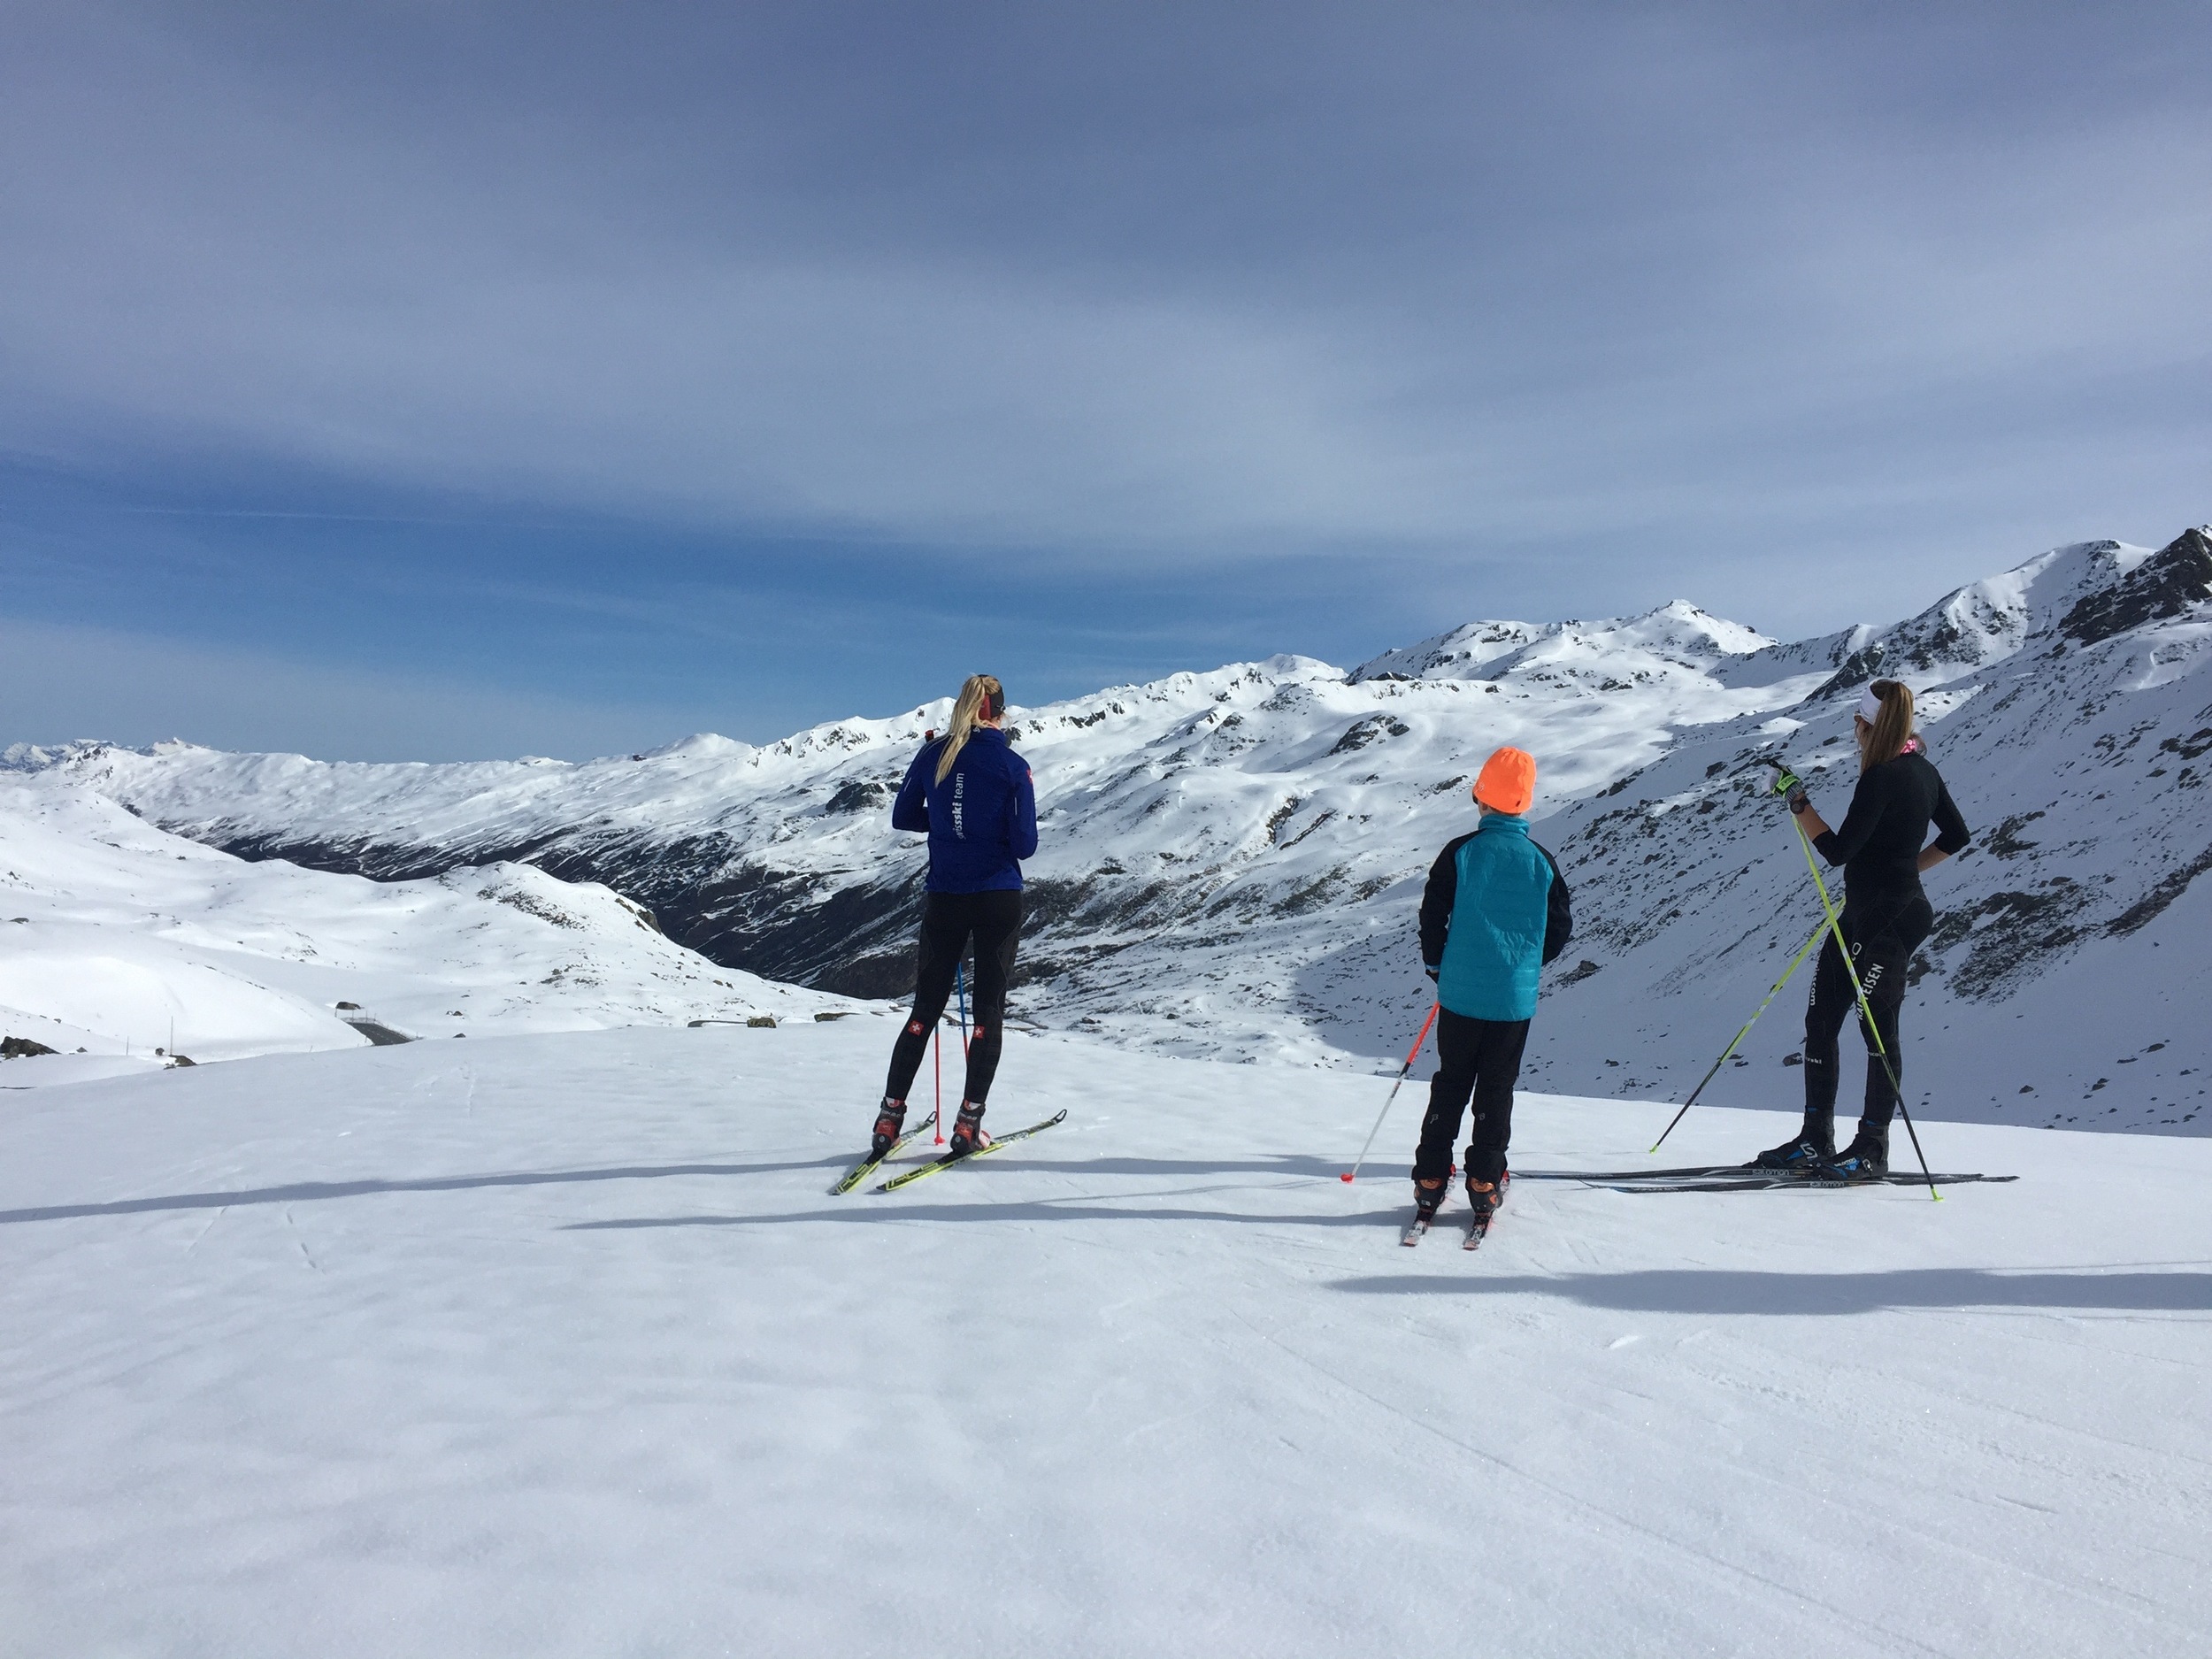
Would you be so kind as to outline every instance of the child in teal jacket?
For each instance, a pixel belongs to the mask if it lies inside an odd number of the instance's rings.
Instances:
[[[1500,748],[1485,764],[1472,792],[1483,816],[1476,831],[1448,843],[1430,872],[1421,908],[1420,932],[1424,965],[1438,985],[1437,1043],[1440,1058],[1414,1166],[1417,1211],[1423,1221],[1433,1216],[1447,1191],[1454,1142],[1471,1102],[1473,1110],[1464,1161],[1469,1200],[1480,1221],[1502,1198],[1514,1087],[1537,1000],[1540,970],[1563,949],[1572,933],[1568,889],[1551,855],[1529,837],[1526,813],[1532,802],[1537,763],[1525,750]]]

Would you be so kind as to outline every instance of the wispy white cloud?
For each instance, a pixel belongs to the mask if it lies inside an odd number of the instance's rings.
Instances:
[[[2212,123],[2190,67],[2212,38],[2202,8],[1413,6],[1380,19],[1328,6],[1122,8],[1082,16],[1007,7],[481,5],[376,12],[81,2],[0,21],[0,149],[17,161],[0,204],[0,446],[147,501],[146,477],[210,479],[196,508],[269,523],[431,521],[257,493],[264,476],[482,507],[449,526],[453,588],[498,603],[520,579],[476,566],[486,516],[526,525],[588,514],[655,534],[841,549],[823,612],[871,603],[866,557],[967,584],[1018,565],[1045,632],[1097,625],[1100,584],[1121,582],[1120,619],[1236,606],[1240,592],[1340,593],[1305,634],[1248,641],[1353,657],[1484,611],[1601,615],[1679,595],[1781,632],[1886,616],[2060,539],[2166,536],[2212,504],[2204,271],[2212,255]],[[549,569],[528,582],[546,600],[713,632],[662,568],[634,594]],[[742,557],[698,554],[702,592]]]

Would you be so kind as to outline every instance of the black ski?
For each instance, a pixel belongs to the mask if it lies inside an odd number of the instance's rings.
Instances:
[[[1750,1175],[1740,1179],[1643,1184],[1625,1181],[1590,1182],[1616,1191],[1641,1194],[1760,1191],[1797,1188],[1830,1190],[1884,1185],[1903,1187],[1978,1183],[1998,1184],[2018,1180],[2016,1176],[1973,1173],[1939,1173],[1930,1176],[1893,1171],[1883,1177],[1866,1178],[1772,1175]]]
[[[948,1153],[895,1177],[872,1189],[876,1193],[890,1192],[949,1168],[995,1152],[1015,1142],[1064,1122],[1067,1113],[1064,1109],[1050,1118],[995,1138],[987,1145],[965,1154]]]
[[[1709,1186],[1755,1187],[1871,1183],[1847,1182],[1754,1165],[1726,1165],[1650,1171],[1619,1170],[1583,1171],[1515,1170],[1512,1176],[1515,1180],[1561,1180],[1607,1186],[1648,1185],[1658,1190],[1701,1190]],[[2003,1182],[2019,1178],[1974,1173],[1936,1174],[1936,1182]],[[1893,1170],[1877,1180],[1894,1185],[1915,1186],[1926,1184],[1926,1176]]]
[[[1515,1180],[1556,1180],[1604,1182],[1714,1179],[1750,1174],[1780,1173],[1784,1171],[1763,1170],[1757,1165],[1738,1164],[1646,1170],[1578,1171],[1512,1171]]]

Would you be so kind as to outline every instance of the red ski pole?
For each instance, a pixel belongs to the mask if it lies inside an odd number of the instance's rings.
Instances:
[[[1433,1003],[1406,1058],[1372,1129],[1352,1169],[1340,1174],[1340,1180],[1348,1183],[1354,1181],[1405,1078],[1409,1075],[1436,1018],[1440,1003]]]

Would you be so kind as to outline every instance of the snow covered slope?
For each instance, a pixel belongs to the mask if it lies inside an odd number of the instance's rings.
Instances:
[[[2193,530],[2157,552],[2101,541],[2053,550],[1893,625],[1781,644],[1681,603],[1614,623],[1475,623],[1345,672],[1307,658],[1280,657],[1015,713],[1015,739],[1035,769],[1043,815],[1017,1008],[1024,1016],[1178,1053],[1334,1063],[1400,1048],[1427,997],[1410,941],[1421,877],[1438,847],[1473,822],[1466,787],[1491,748],[1515,741],[1541,757],[1540,830],[1576,887],[1582,939],[1558,967],[1531,1053],[1533,1077],[1584,1093],[1686,1092],[1763,995],[1819,913],[1786,818],[1748,796],[1744,780],[1776,752],[1816,766],[1847,755],[1848,706],[1867,678],[1891,672],[1923,688],[1935,754],[1983,844],[1931,881],[1947,921],[1916,969],[1909,1095],[1936,1115],[2204,1131],[2196,1106],[2212,1064],[2205,918],[2212,828],[2203,757],[2212,744],[2212,540]],[[181,833],[235,851],[396,879],[503,860],[607,884],[651,907],[673,935],[721,962],[856,995],[895,995],[909,986],[922,848],[886,827],[888,795],[941,702],[890,719],[837,721],[761,749],[710,737],[589,764],[360,766],[167,745],[141,753],[96,744],[9,751],[12,765],[81,780]],[[1783,999],[1717,1091],[1742,1101],[1785,1100],[1795,1090],[1793,996]],[[1818,792],[1832,809],[1847,799],[1848,765]]]
[[[1402,920],[1432,850],[1468,818],[1467,780],[1496,741],[1521,741],[1548,756],[1548,805],[1591,791],[1665,751],[1670,726],[1707,723],[1793,701],[1789,686],[1730,688],[1697,669],[1716,657],[1637,669],[1636,695],[1616,695],[1599,627],[1500,682],[1357,680],[1312,659],[1278,657],[1016,713],[1017,742],[1035,770],[1041,799],[1041,852],[1032,862],[1021,1012],[1194,1051],[1319,1058],[1340,1054],[1342,1034],[1317,1027],[1335,1010],[1302,977],[1346,941]],[[654,753],[574,765],[548,761],[449,765],[333,765],[294,757],[232,755],[173,743],[140,753],[102,745],[10,752],[14,764],[96,787],[172,830],[237,852],[394,879],[422,878],[459,864],[526,860],[564,878],[599,879],[650,907],[674,937],[724,962],[856,995],[895,995],[911,985],[912,928],[925,856],[920,840],[888,833],[887,805],[925,730],[947,719],[941,702],[891,719],[841,721],[762,749],[702,736]]]
[[[1576,883],[1584,936],[1560,968],[1578,977],[1548,1009],[1545,1077],[1554,1087],[1682,1087],[1696,1079],[1822,915],[1802,853],[1784,817],[1753,797],[1759,774],[1775,756],[1788,756],[1838,822],[1856,774],[1850,702],[1868,672],[1894,672],[1921,687],[1932,754],[1977,834],[1977,845],[1926,879],[1941,922],[1915,964],[1907,1096],[1936,1115],[2041,1124],[2212,1131],[2212,884],[2195,881],[2212,865],[2212,541],[2194,531],[2158,553],[2103,542],[2062,549],[1953,597],[1881,639],[1835,642],[1853,655],[1832,688],[1776,721],[1739,720],[1682,733],[1668,755],[1602,798],[1575,803],[1544,826]],[[1784,1096],[1795,1080],[1776,1070],[1799,1046],[1795,1006],[1785,1005],[1747,1047],[1747,1086]]]
[[[865,1123],[893,1020],[780,1028],[600,1032],[268,1058],[0,1099],[0,1655],[203,1655],[243,1659],[703,1655],[1396,1655],[1436,1653],[2053,1659],[2199,1653],[2212,1620],[2212,1497],[2200,1425],[2212,1344],[2212,1145],[1948,1125],[1930,1135],[1939,1163],[2020,1174],[2007,1187],[1656,1197],[1522,1180],[1482,1251],[1395,1243],[1413,1111],[1385,1130],[1392,1179],[1335,1180],[1380,1099],[1375,1078],[1152,1058],[1069,1038],[1010,1037],[995,1119],[1071,1111],[1065,1125],[990,1161],[886,1197],[824,1195]],[[1635,1164],[1662,1120],[1647,1105],[1525,1096],[1514,1149],[1522,1170]],[[1701,1110],[1679,1137],[1685,1162],[1774,1141],[1783,1119]]]
[[[151,1066],[157,1048],[204,1061],[279,1050],[359,1047],[380,1039],[590,1027],[779,1011],[799,1015],[847,1005],[841,1000],[720,968],[660,935],[649,914],[603,886],[569,884],[523,864],[453,869],[436,878],[389,885],[272,862],[253,864],[164,832],[61,775],[0,774],[0,1029],[60,1052],[4,1063],[0,1087],[75,1079],[133,1056]]]

